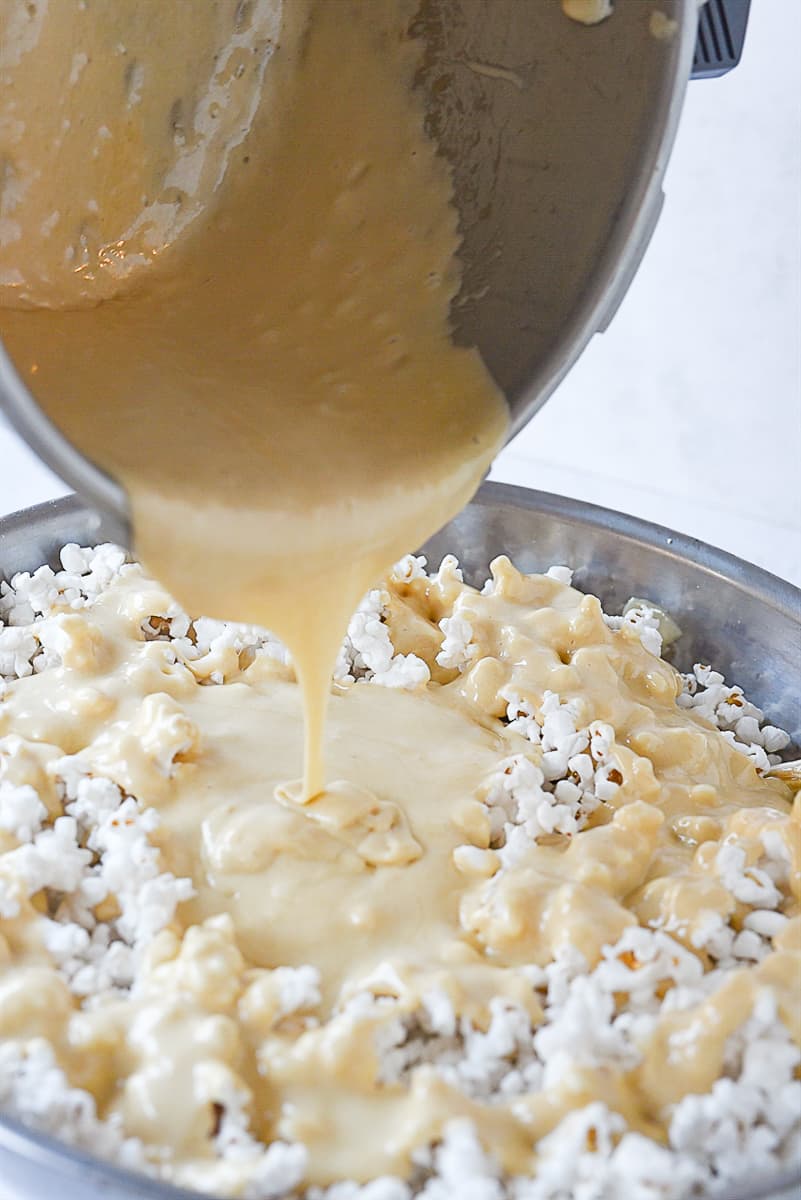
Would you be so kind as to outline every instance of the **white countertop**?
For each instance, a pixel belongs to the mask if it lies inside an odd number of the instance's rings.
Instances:
[[[797,73],[801,50],[801,5],[780,0],[754,0],[741,66],[723,79],[691,82],[667,181],[665,209],[642,266],[609,331],[595,339],[546,407],[499,456],[491,477],[581,498],[641,516],[706,540],[801,584],[801,101]],[[0,427],[0,514],[68,491],[6,427]]]

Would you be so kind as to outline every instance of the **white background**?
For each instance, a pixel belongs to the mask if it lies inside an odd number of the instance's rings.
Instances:
[[[753,0],[743,62],[724,79],[691,82],[667,181],[665,208],[644,263],[608,332],[595,339],[549,404],[499,457],[492,478],[570,495],[635,514],[702,538],[801,584],[801,81],[801,0]],[[6,428],[0,427],[0,514],[67,491]]]

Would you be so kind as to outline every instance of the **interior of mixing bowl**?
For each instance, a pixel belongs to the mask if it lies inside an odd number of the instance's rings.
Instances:
[[[594,333],[608,324],[643,254],[661,209],[663,176],[678,122],[696,37],[697,0],[645,0],[617,4],[609,19],[588,26],[565,17],[560,4],[492,0],[492,20],[487,19],[487,0],[423,0],[414,29],[427,47],[418,81],[426,98],[429,132],[451,164],[462,235],[463,288],[452,310],[457,339],[476,346],[509,400],[515,431],[545,400]]]
[[[797,747],[801,741],[801,592],[770,574],[690,538],[608,510],[525,489],[490,483],[483,485],[474,501],[423,548],[433,565],[447,552],[457,553],[471,582],[480,583],[486,576],[489,562],[497,553],[507,553],[523,571],[544,570],[555,563],[575,566],[577,586],[599,593],[609,611],[619,609],[631,594],[654,600],[671,612],[684,630],[674,655],[680,668],[698,661],[711,661],[762,707],[772,722],[789,730]],[[31,1134],[13,1122],[0,1120],[0,1200],[38,1200],[51,1193],[65,1200],[90,1200],[100,1194],[108,1200],[177,1200],[190,1194],[94,1160],[39,1134]],[[0,578],[50,562],[56,565],[59,547],[70,541],[93,545],[105,538],[101,519],[76,497],[67,497],[0,520]],[[719,1200],[790,1200],[798,1196],[799,1176],[752,1183],[722,1195]]]

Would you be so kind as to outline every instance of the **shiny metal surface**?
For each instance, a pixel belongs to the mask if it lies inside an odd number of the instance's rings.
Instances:
[[[801,745],[801,591],[771,575],[703,543],[639,520],[580,502],[520,488],[489,483],[456,519],[430,540],[425,549],[433,563],[445,552],[458,553],[469,577],[478,582],[484,577],[488,563],[497,553],[508,553],[523,570],[544,569],[558,562],[577,566],[576,583],[598,593],[612,611],[633,594],[660,602],[684,628],[674,656],[680,668],[699,660],[711,661],[742,686],[776,723],[792,731],[796,746]],[[56,1195],[62,1200],[189,1200],[189,1194],[110,1166],[0,1119],[0,1200],[37,1200]],[[0,519],[0,577],[56,560],[59,547],[69,541],[93,543],[109,534],[98,516],[74,496]],[[801,1174],[749,1184],[719,1195],[719,1200],[798,1200]]]
[[[466,344],[475,345],[509,399],[515,433],[546,400],[593,335],[608,325],[637,269],[661,210],[663,180],[691,68],[697,28],[697,0],[619,0],[610,19],[592,27],[566,19],[557,0],[423,0],[417,29],[428,45],[420,82],[427,96],[428,130],[451,164],[462,227],[463,288],[453,310],[457,336]],[[677,23],[673,37],[657,39],[649,24],[657,10]]]
[[[464,285],[452,311],[458,340],[477,347],[510,401],[513,435],[547,399],[593,335],[610,322],[641,260],[663,203],[662,183],[691,66],[697,26],[697,0],[619,0],[611,18],[591,28],[566,19],[557,0],[423,0],[414,28],[428,48],[418,82],[426,98],[429,131],[451,163],[463,234]],[[44,416],[0,346],[0,407],[40,457],[113,522],[115,541],[130,542],[127,499],[121,486],[78,452]],[[659,40],[650,31],[650,19],[657,10],[676,21],[674,36]]]

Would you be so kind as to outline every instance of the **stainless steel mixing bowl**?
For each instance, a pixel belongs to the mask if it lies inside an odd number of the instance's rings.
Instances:
[[[476,345],[510,402],[513,435],[547,399],[593,335],[608,325],[638,266],[661,209],[663,177],[677,127],[696,37],[698,0],[619,0],[611,17],[597,26],[584,26],[565,17],[557,0],[423,0],[414,29],[428,48],[418,82],[425,95],[430,133],[451,163],[462,229],[463,287],[452,312],[457,337],[463,344]],[[47,419],[0,345],[0,408],[44,461],[115,522],[115,540],[129,543],[128,503],[122,486],[81,455]],[[656,12],[676,23],[671,36],[655,37],[650,22]]]
[[[766,572],[685,536],[639,520],[580,502],[520,488],[485,483],[472,503],[424,547],[433,563],[446,552],[458,552],[469,579],[478,582],[484,577],[488,563],[497,553],[508,553],[523,570],[538,570],[557,563],[575,565],[578,586],[598,593],[612,612],[633,594],[658,601],[674,615],[684,631],[674,653],[679,667],[708,660],[745,688],[750,697],[764,708],[772,721],[790,731],[797,746],[801,744],[801,591]],[[5,1120],[0,1120],[0,1200],[39,1200],[56,1195],[62,1200],[189,1200],[189,1194],[115,1168]],[[69,540],[90,545],[105,535],[100,518],[75,496],[36,507],[0,520],[0,576],[56,561],[58,549]],[[719,1200],[798,1200],[801,1172],[770,1180],[752,1181],[721,1195]]]

